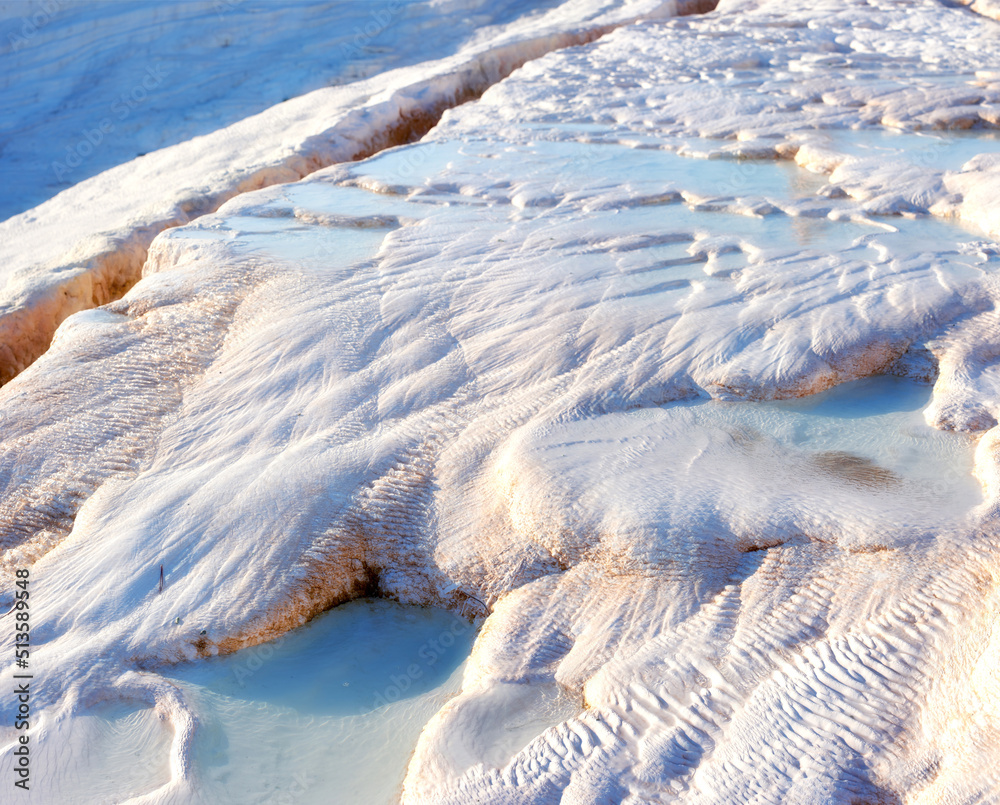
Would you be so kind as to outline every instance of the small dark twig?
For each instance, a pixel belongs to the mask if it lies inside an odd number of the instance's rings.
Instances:
[[[489,617],[490,611],[485,603],[475,596],[464,592],[461,593],[465,598],[461,608],[464,615],[465,613],[465,606],[469,600],[475,601],[482,609],[482,617]]]

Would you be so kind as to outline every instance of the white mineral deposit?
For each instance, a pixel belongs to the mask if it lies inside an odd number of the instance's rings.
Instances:
[[[0,504],[0,803],[446,805],[970,805],[1000,801],[1000,5],[993,0],[387,0],[383,2],[0,2]]]

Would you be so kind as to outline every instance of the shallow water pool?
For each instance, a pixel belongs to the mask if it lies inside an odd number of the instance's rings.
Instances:
[[[202,721],[193,748],[198,785],[208,803],[332,803],[375,805],[396,801],[409,759],[424,724],[460,686],[462,664],[471,649],[476,630],[472,623],[445,610],[405,606],[385,600],[360,600],[337,607],[277,641],[218,658],[169,669],[166,675],[183,689]]]
[[[835,474],[845,475],[855,468],[861,474],[874,468],[887,477],[897,477],[919,484],[940,507],[959,513],[981,503],[983,493],[973,474],[975,440],[967,434],[936,430],[925,422],[923,411],[930,403],[931,387],[913,380],[889,376],[876,376],[842,384],[825,392],[801,398],[755,403],[711,401],[704,403],[682,403],[678,408],[690,408],[704,425],[738,427],[766,435],[786,448],[805,451],[819,458],[820,464]]]

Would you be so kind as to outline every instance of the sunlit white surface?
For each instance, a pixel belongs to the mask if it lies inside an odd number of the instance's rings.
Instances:
[[[803,398],[750,405],[729,403],[685,404],[701,422],[743,428],[749,437],[756,435],[769,437],[786,447],[806,450],[813,454],[848,454],[868,461],[902,479],[918,484],[923,495],[939,495],[933,505],[940,507],[955,505],[958,510],[970,508],[981,501],[982,490],[973,477],[972,445],[976,442],[966,434],[941,432],[927,424],[923,413],[931,398],[931,386],[899,378],[883,376],[843,384],[823,393]],[[864,486],[864,472],[857,481]]]
[[[170,780],[169,753],[171,730],[167,720],[146,704],[110,702],[88,707],[85,712],[52,722],[45,718],[40,729],[33,731],[30,740],[31,774],[28,791],[13,788],[14,774],[6,768],[11,783],[7,800],[42,805],[59,802],[68,805],[111,805],[150,793]]]
[[[14,164],[23,166],[10,184],[35,206],[0,223],[0,383],[20,372],[48,347],[56,327],[70,314],[114,300],[138,280],[150,241],[160,232],[214,210],[234,195],[302,177],[332,163],[351,160],[420,135],[445,108],[482,91],[531,58],[584,40],[643,15],[671,16],[679,7],[656,0],[590,0],[430,3],[415,1],[375,7],[363,3],[283,4],[193,2],[160,7],[142,3],[48,5],[28,42],[12,42],[2,54],[11,108],[22,110],[3,146]],[[18,5],[0,9],[8,24],[17,29]],[[243,49],[235,40],[245,27],[257,46]],[[49,93],[74,96],[52,110]],[[303,57],[318,52],[324,68]],[[145,41],[151,49],[135,49],[132,41]],[[283,54],[273,59],[264,54],[272,47]],[[51,59],[53,50],[67,54],[65,59]],[[89,58],[68,55],[83,50]]]
[[[487,613],[455,692],[426,722],[405,771],[401,799],[410,804],[606,802],[980,802],[995,797],[1000,653],[996,502],[1000,500],[997,276],[993,140],[961,166],[885,163],[877,171],[854,157],[882,145],[833,143],[824,130],[881,127],[919,132],[990,123],[999,90],[981,64],[997,55],[982,17],[930,1],[730,2],[717,14],[679,21],[645,21],[531,60],[473,102],[454,107],[422,142],[316,172],[305,182],[239,194],[214,213],[156,238],[140,282],[118,302],[68,318],[44,356],[0,390],[6,437],[0,445],[5,568],[29,561],[48,592],[36,609],[42,711],[60,707],[59,690],[124,690],[152,701],[171,723],[170,780],[145,802],[195,801],[211,774],[193,726],[214,701],[164,681],[156,671],[181,660],[208,668],[218,654],[261,649],[330,607],[373,593],[407,603]],[[166,569],[166,591],[155,592],[158,565]]]

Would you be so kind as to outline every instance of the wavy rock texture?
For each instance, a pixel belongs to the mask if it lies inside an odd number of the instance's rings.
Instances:
[[[156,702],[174,723],[172,781],[147,801],[195,798],[199,786],[187,756],[198,713],[154,672],[163,663],[225,652],[273,638],[333,605],[367,593],[458,608],[474,597],[490,607],[458,694],[425,727],[401,795],[405,803],[966,803],[1000,801],[998,700],[997,403],[993,385],[997,255],[989,159],[969,157],[944,134],[928,158],[885,138],[885,125],[922,133],[929,123],[977,114],[985,152],[996,86],[975,73],[1000,53],[992,22],[929,1],[842,3],[729,5],[700,19],[642,23],[529,63],[473,102],[451,110],[423,142],[243,196],[153,240],[142,280],[117,303],[69,317],[42,358],[0,390],[5,598],[13,597],[10,569],[29,560],[46,592],[34,613],[41,706],[70,714],[115,685]],[[560,690],[579,701],[579,711],[516,747],[503,742],[516,714]],[[169,596],[154,592],[158,564],[166,565]],[[920,403],[898,402],[899,389],[916,389]]]
[[[70,110],[33,110],[20,125],[45,140],[59,134],[73,145],[40,161],[64,181],[60,160],[88,159],[72,177],[78,181],[52,199],[0,223],[0,384],[15,376],[47,349],[56,328],[68,315],[116,300],[139,279],[150,243],[159,232],[211,212],[233,196],[278,183],[294,181],[332,163],[358,159],[423,135],[447,108],[475,97],[519,66],[554,49],[587,42],[637,17],[692,13],[709,4],[695,0],[568,0],[562,3],[493,4],[486,13],[472,0],[448,11],[430,3],[401,3],[360,11],[351,4],[324,8],[296,3],[276,8],[217,2],[192,2],[159,15],[156,7],[123,3],[97,10],[72,9],[41,27],[31,47],[6,54],[10,83],[45,84],[50,92],[71,94]],[[260,110],[259,77],[247,78],[247,86],[226,86],[240,71],[230,62],[206,57],[204,37],[219,27],[216,38],[228,43],[233,29],[251,33],[256,46],[236,58],[256,74],[263,51],[290,37],[322,53],[333,84]],[[98,51],[92,70],[67,90],[45,62],[60,44],[65,27],[75,48]],[[283,54],[271,62],[269,73],[280,90],[292,94],[315,85],[317,76]],[[130,116],[142,114],[164,142],[181,141],[133,159],[127,149],[144,140],[128,136]],[[367,28],[374,22],[377,36],[345,36],[345,27],[359,15]],[[142,60],[131,49],[132,38],[163,40]],[[171,75],[169,100],[156,93],[152,111],[143,103]],[[6,142],[17,162],[32,137]],[[376,76],[339,85],[357,70],[377,72]],[[373,41],[388,38],[396,45],[387,56]],[[90,83],[105,91],[116,84],[125,92],[104,98]],[[15,181],[39,171],[35,156]],[[149,86],[135,80],[148,69],[154,73]],[[238,120],[221,128],[205,126],[208,121]],[[91,176],[95,165],[115,166]],[[10,108],[25,100],[14,92]]]

